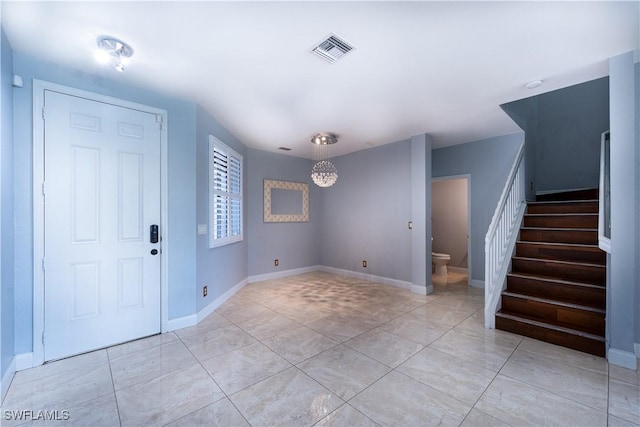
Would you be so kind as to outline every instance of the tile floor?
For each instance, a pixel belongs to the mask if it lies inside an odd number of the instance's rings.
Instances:
[[[483,327],[483,293],[466,285],[466,276],[452,273],[446,278],[434,276],[435,293],[426,297],[405,290],[321,272],[248,285],[197,326],[120,345],[22,371],[16,374],[2,407],[2,426],[21,425],[6,418],[6,410],[68,410],[69,419],[55,422],[32,422],[23,425],[78,425],[82,426],[141,425],[195,426],[200,425],[253,426],[459,425],[466,426],[499,425],[626,426],[640,425],[640,373],[608,365],[604,359]]]

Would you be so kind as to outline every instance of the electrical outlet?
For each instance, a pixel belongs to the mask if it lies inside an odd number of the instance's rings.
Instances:
[[[280,260],[276,259],[274,261],[274,266],[278,267],[279,265],[279,261]]]
[[[367,261],[365,260],[363,260],[362,263],[363,268],[366,268],[367,266]]]
[[[203,288],[203,297],[206,297],[208,294],[208,288],[206,284]]]

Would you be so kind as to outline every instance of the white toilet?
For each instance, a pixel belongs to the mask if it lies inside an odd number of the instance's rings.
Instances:
[[[441,276],[447,276],[447,265],[451,258],[449,254],[438,253],[432,252],[432,262],[435,266],[435,274]]]

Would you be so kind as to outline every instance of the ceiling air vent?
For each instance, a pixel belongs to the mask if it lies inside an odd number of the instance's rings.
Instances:
[[[333,63],[345,55],[353,49],[353,47],[347,43],[332,34],[325,40],[318,44],[312,51],[314,53],[329,63]]]

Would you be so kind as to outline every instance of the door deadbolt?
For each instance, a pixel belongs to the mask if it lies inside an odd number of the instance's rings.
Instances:
[[[158,251],[157,249],[153,249],[150,251],[151,255],[157,255]]]

